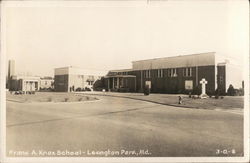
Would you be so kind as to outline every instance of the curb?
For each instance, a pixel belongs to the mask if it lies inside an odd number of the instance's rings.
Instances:
[[[6,101],[15,102],[21,103],[25,103],[25,101],[14,100],[10,99],[6,99]]]
[[[77,94],[90,95],[103,96],[116,97],[121,98],[125,98],[134,100],[138,100],[142,101],[149,102],[162,105],[177,107],[185,108],[196,109],[202,109],[200,108],[187,106],[183,106],[172,104],[168,104],[160,102],[149,100],[145,99],[141,99],[125,96],[120,96],[114,95],[102,94],[86,93],[75,93]],[[209,110],[211,110],[210,108]]]

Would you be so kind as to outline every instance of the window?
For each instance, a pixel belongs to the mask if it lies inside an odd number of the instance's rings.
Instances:
[[[171,69],[168,69],[167,71],[168,75],[166,76],[171,77]]]
[[[162,78],[163,76],[163,70],[162,69],[158,69],[157,72],[157,76],[158,78]]]
[[[128,72],[123,72],[123,75],[128,75]]]
[[[183,71],[183,76],[186,77],[191,77],[192,75],[192,68],[184,68]]]
[[[150,70],[145,70],[144,73],[144,78],[151,78],[151,74]]]
[[[177,77],[177,69],[175,68],[171,68],[173,69],[168,69],[168,76],[171,77]]]
[[[94,83],[94,81],[87,81],[88,85],[93,85]]]
[[[193,90],[193,81],[191,80],[185,80],[185,89],[188,90]]]

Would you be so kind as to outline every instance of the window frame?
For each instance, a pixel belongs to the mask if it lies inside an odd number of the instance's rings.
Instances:
[[[159,78],[163,78],[163,69],[157,69],[157,77]]]
[[[183,76],[186,77],[192,77],[192,67],[187,67],[183,69]]]
[[[171,68],[169,69],[168,70],[168,77],[177,77],[178,76],[177,72],[177,68]]]
[[[144,78],[151,78],[151,71],[149,70],[144,70]]]

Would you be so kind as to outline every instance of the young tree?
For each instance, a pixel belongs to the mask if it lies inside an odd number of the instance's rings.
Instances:
[[[230,84],[228,90],[227,89],[227,94],[230,96],[235,96],[236,92],[232,84]]]

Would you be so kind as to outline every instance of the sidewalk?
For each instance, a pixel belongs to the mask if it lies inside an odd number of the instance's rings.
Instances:
[[[139,100],[156,103],[159,104],[172,106],[179,107],[193,108],[200,109],[219,109],[217,108],[224,109],[243,109],[244,105],[244,97],[234,97],[226,96],[222,99],[206,98],[208,99],[193,99],[188,97],[188,95],[180,94],[151,94],[148,96],[146,96],[142,93],[129,93],[109,92],[97,92],[93,91],[95,92],[74,92],[80,94],[92,95],[109,96],[127,98]],[[178,96],[182,96],[183,100],[183,104],[178,104]]]

